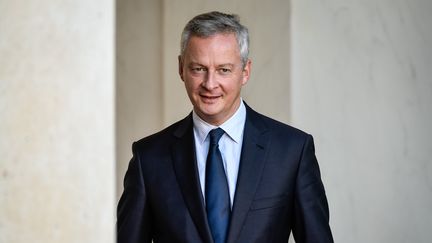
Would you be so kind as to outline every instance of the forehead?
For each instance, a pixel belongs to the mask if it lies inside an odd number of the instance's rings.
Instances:
[[[200,36],[192,35],[189,40],[186,46],[186,51],[187,49],[203,47],[208,48],[213,46],[214,47],[218,47],[223,48],[221,47],[230,48],[235,50],[239,50],[239,49],[236,36],[234,33],[220,33],[209,36],[202,37]]]
[[[240,57],[240,52],[237,40],[235,33],[221,33],[205,37],[191,36],[186,46],[185,53],[186,56],[202,56],[213,55],[211,56],[220,55],[227,55],[236,56]]]

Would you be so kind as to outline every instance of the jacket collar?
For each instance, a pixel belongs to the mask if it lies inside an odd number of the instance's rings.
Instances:
[[[266,152],[269,145],[269,135],[267,127],[259,114],[253,110],[245,103],[246,109],[246,118],[238,179],[232,212],[227,242],[235,242],[239,235],[257,188],[264,166]],[[173,134],[177,139],[172,148],[172,158],[176,175],[186,203],[193,220],[204,242],[213,242],[207,220],[205,206],[199,182],[199,177],[196,163],[193,134],[193,125],[192,116],[191,114],[179,123]]]

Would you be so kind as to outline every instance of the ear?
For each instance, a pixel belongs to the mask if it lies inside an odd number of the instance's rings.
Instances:
[[[182,81],[184,81],[183,74],[183,61],[181,55],[179,55],[178,58],[178,69],[179,75]]]
[[[242,73],[243,71],[243,76],[242,85],[245,85],[248,81],[250,77],[251,67],[251,61],[252,60],[248,59],[244,67]]]

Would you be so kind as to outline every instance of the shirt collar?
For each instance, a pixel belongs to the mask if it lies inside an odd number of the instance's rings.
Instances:
[[[232,117],[231,117],[226,121],[218,127],[223,129],[225,132],[234,142],[239,143],[241,142],[242,135],[246,118],[246,109],[242,99],[241,99],[239,107]],[[213,129],[217,128],[217,127],[206,122],[197,115],[195,111],[193,111],[192,118],[193,118],[194,130],[200,143],[204,142],[209,132]]]

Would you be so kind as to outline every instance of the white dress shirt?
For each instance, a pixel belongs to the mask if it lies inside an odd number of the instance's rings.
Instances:
[[[222,157],[230,195],[231,206],[232,208],[235,192],[240,160],[243,137],[244,127],[246,119],[246,109],[242,99],[239,107],[232,117],[218,127],[222,128],[225,132],[219,141],[219,147]],[[201,188],[204,199],[205,197],[205,181],[206,161],[208,153],[210,139],[208,135],[211,130],[217,128],[217,127],[208,123],[203,120],[193,111],[193,124],[195,147],[198,169]]]

